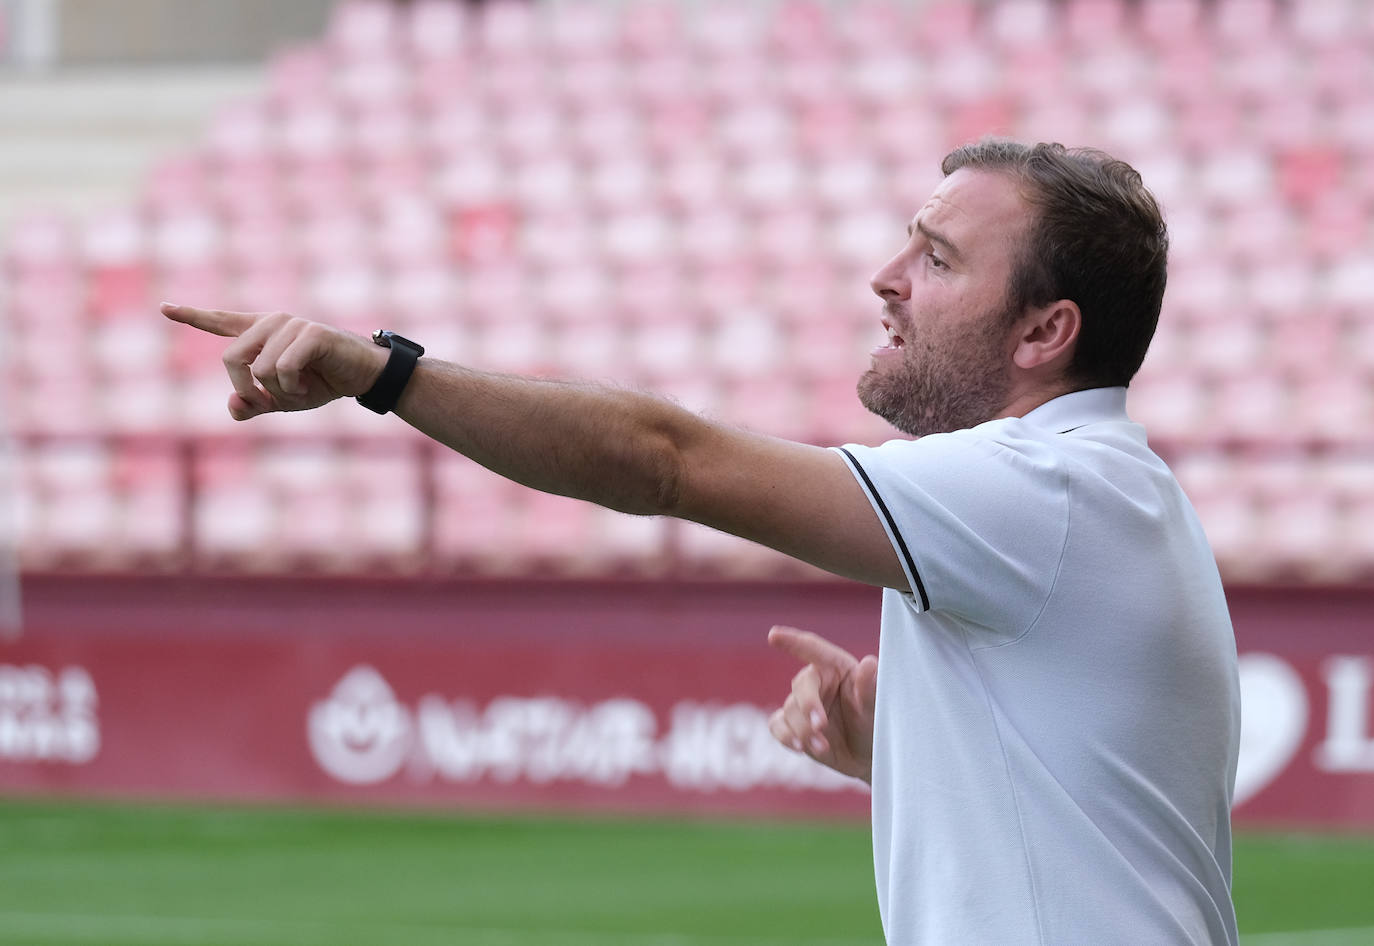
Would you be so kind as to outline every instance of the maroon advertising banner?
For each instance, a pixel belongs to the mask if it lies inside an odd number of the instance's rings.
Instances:
[[[772,742],[765,723],[798,668],[764,642],[774,620],[800,621],[867,651],[875,647],[876,594],[860,605],[842,585],[795,586],[784,601],[764,586],[551,583],[363,583],[272,580],[69,582],[65,591],[53,585],[26,588],[26,632],[19,641],[0,648],[0,790],[176,797],[403,803],[473,807],[864,816],[868,789]]]
[[[27,585],[25,634],[0,646],[0,791],[11,793],[430,805],[490,809],[518,808],[864,817],[867,789],[775,744],[766,730],[766,717],[783,697],[796,666],[763,642],[773,622],[809,627],[865,654],[876,648],[877,592],[846,584],[425,582],[137,578],[36,578]],[[1374,590],[1233,590],[1245,720],[1236,792],[1237,823],[1374,828]]]

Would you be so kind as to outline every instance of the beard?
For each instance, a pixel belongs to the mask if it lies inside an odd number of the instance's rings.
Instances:
[[[993,313],[946,337],[917,343],[904,337],[900,361],[881,372],[873,367],[861,376],[856,387],[862,406],[913,438],[970,428],[996,418],[1008,404],[1011,388],[1010,368],[1006,342],[1011,313]]]

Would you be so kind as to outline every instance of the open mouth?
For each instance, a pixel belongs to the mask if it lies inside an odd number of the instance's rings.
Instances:
[[[884,328],[886,332],[887,340],[886,348],[893,349],[898,349],[903,347],[905,343],[903,339],[890,324],[884,322]]]

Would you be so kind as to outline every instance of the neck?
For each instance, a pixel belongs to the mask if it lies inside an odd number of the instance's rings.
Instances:
[[[1007,406],[1002,409],[998,416],[1003,417],[1021,417],[1051,400],[1078,389],[1068,383],[1061,381],[1055,384],[1034,387],[1014,393]]]

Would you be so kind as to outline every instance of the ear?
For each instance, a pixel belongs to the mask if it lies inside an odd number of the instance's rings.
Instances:
[[[1043,307],[1033,309],[1026,313],[1017,329],[1016,347],[1013,352],[1013,362],[1022,370],[1034,370],[1049,366],[1061,370],[1067,367],[1072,358],[1081,327],[1081,313],[1076,303],[1069,300],[1060,300]]]

